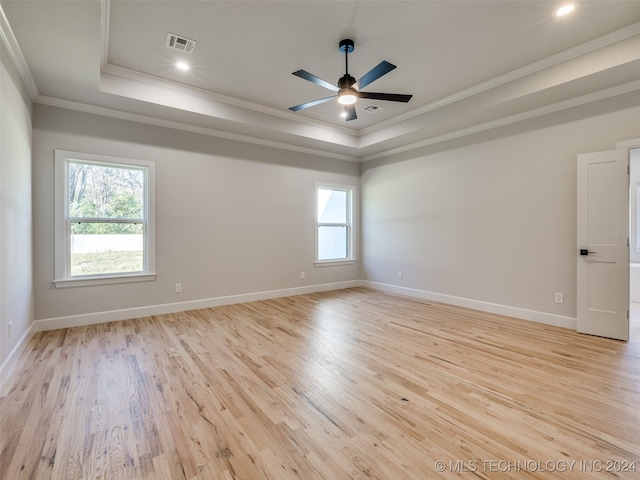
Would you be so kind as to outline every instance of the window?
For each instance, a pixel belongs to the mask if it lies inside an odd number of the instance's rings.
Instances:
[[[55,238],[55,283],[57,287],[155,279],[153,203],[154,199],[154,170],[153,163],[57,150],[55,158],[56,194]]]
[[[349,186],[327,185],[318,185],[316,189],[316,202],[317,208],[316,227],[316,263],[321,263],[351,262],[355,261],[354,248],[354,237],[352,221],[353,197],[354,188]]]

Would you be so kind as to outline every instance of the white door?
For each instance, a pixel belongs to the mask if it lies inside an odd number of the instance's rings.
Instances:
[[[628,310],[629,306],[629,267],[628,222],[629,201],[628,150],[620,149],[609,151],[578,155],[577,175],[578,179],[577,198],[577,331],[583,333],[623,340],[629,340]]]

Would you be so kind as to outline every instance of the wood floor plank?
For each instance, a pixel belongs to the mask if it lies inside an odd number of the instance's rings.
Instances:
[[[356,288],[36,333],[0,394],[0,480],[61,479],[316,480],[462,478],[640,478],[640,342],[633,340],[627,343],[579,334],[568,330],[361,288]]]

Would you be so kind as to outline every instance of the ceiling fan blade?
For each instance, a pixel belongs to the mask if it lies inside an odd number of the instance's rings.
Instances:
[[[386,61],[383,61],[359,79],[354,86],[356,90],[360,90],[391,71],[396,68],[396,66]]]
[[[345,121],[349,121],[357,119],[355,105],[349,105],[351,106],[346,106],[344,107],[345,117]]]
[[[401,102],[409,102],[413,95],[401,94],[377,93],[372,92],[358,92],[358,97],[363,98],[388,101]]]
[[[328,97],[308,102],[296,106],[290,107],[289,106],[289,110],[294,111],[294,112],[324,103],[325,103],[334,99],[338,96],[337,95],[333,95],[333,96]]]
[[[333,91],[338,92],[339,88],[336,86],[308,72],[304,70],[299,70],[292,73],[292,74],[309,81],[315,84]]]

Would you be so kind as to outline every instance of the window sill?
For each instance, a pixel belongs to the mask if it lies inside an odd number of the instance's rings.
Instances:
[[[145,273],[143,274],[120,275],[114,276],[95,276],[56,280],[52,281],[57,288],[64,288],[86,286],[90,286],[125,283],[152,281],[156,279],[157,273]]]
[[[314,263],[315,267],[335,266],[344,265],[349,265],[356,264],[358,260],[354,259],[349,259],[347,260],[331,260],[315,261]]]

